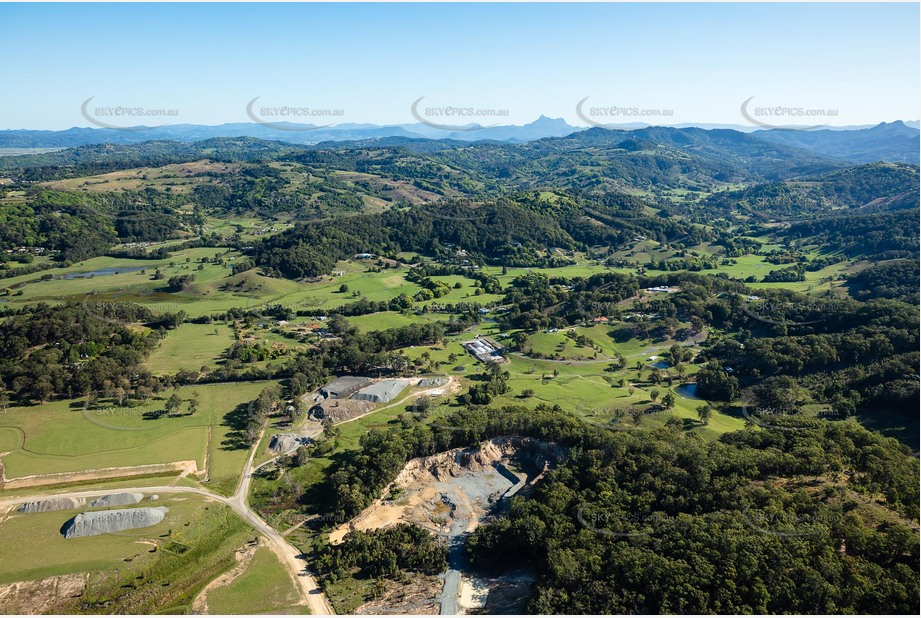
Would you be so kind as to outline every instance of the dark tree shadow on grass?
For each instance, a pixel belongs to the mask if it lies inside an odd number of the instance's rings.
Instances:
[[[221,450],[238,450],[247,449],[251,446],[247,441],[245,435],[245,430],[249,422],[249,403],[244,403],[237,406],[223,417],[223,424],[231,429],[221,443]]]

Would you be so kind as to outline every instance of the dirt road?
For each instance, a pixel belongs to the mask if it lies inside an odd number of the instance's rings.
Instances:
[[[284,538],[280,533],[266,523],[248,504],[248,496],[253,470],[253,460],[257,449],[254,445],[242,474],[235,493],[228,498],[197,487],[167,486],[128,488],[118,488],[118,492],[136,492],[150,494],[166,494],[189,493],[197,495],[225,504],[248,523],[264,537],[266,544],[286,568],[296,587],[301,593],[302,599],[313,615],[334,615],[334,611],[319,586],[306,570],[306,564],[301,557],[301,552]],[[22,503],[49,497],[80,498],[93,498],[112,493],[112,489],[41,493],[13,498],[0,499],[0,512]]]

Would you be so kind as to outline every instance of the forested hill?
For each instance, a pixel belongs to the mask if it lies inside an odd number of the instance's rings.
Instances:
[[[256,243],[251,251],[254,261],[269,273],[292,278],[313,277],[329,273],[337,260],[348,258],[358,253],[395,253],[409,251],[435,256],[448,261],[466,260],[472,263],[490,263],[523,266],[551,266],[564,261],[556,250],[584,250],[593,245],[619,245],[638,234],[661,238],[663,242],[680,240],[693,245],[712,236],[702,227],[663,217],[640,217],[644,202],[628,196],[611,196],[603,203],[563,197],[553,203],[543,200],[536,193],[524,193],[480,204],[464,200],[455,200],[437,205],[338,219],[334,221],[301,225]]]
[[[765,141],[806,149],[835,158],[857,162],[888,161],[892,162],[919,163],[919,129],[905,125],[901,120],[890,123],[883,123],[871,128],[855,131],[843,131],[826,129],[813,131],[794,131],[776,130],[754,132],[754,136]]]
[[[750,180],[787,178],[817,173],[843,166],[844,162],[797,147],[770,143],[737,131],[663,128],[659,127],[632,131],[593,128],[564,137],[543,139],[521,145],[489,141],[469,143],[447,140],[388,138],[350,143],[328,143],[315,146],[294,145],[248,137],[210,139],[194,143],[163,140],[121,145],[105,144],[83,146],[49,153],[0,158],[0,169],[39,168],[54,166],[123,166],[152,165],[208,158],[227,161],[269,160],[294,155],[300,151],[343,151],[354,157],[356,148],[373,148],[377,153],[389,149],[427,158],[471,172],[508,180],[546,178],[564,162],[568,168],[591,160],[600,177],[660,183],[686,176],[702,179],[743,178]]]
[[[102,144],[82,146],[54,152],[0,158],[0,170],[20,170],[25,181],[100,173],[106,171],[207,159],[232,162],[286,160],[316,165],[333,164],[339,169],[363,169],[375,164],[409,172],[440,167],[484,184],[515,189],[546,185],[575,190],[601,191],[626,187],[652,191],[670,187],[694,187],[705,189],[720,183],[778,181],[817,175],[848,166],[847,161],[797,145],[762,139],[756,135],[731,130],[653,127],[629,131],[593,128],[562,137],[547,138],[521,144],[490,141],[468,142],[390,137],[348,143],[325,143],[313,146],[296,145],[250,137],[214,138],[198,142],[152,141],[135,144]]]
[[[775,217],[789,218],[813,215],[844,214],[849,211],[872,212],[919,208],[919,169],[917,165],[882,163],[872,163],[836,170],[832,172],[784,182],[760,183],[736,190],[718,192],[704,200],[699,207],[709,215],[723,215],[735,211],[763,220]]]
[[[181,163],[204,159],[220,161],[257,161],[274,159],[284,153],[295,152],[298,148],[287,144],[246,137],[233,138],[215,138],[197,142],[159,141],[150,141],[137,144],[96,144],[76,147],[47,153],[0,157],[0,170],[21,171],[25,180],[41,180],[60,177],[73,177],[135,167],[148,166],[154,167],[174,163]]]

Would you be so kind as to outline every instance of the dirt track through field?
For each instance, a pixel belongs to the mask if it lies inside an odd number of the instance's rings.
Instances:
[[[263,536],[266,546],[272,550],[286,569],[301,597],[301,604],[308,606],[312,615],[333,615],[335,612],[314,579],[306,570],[306,565],[299,550],[291,544],[277,531],[266,523],[248,504],[248,494],[253,471],[253,460],[263,434],[261,432],[251,451],[234,495],[228,498],[197,487],[175,486],[164,486],[129,488],[119,488],[123,492],[134,492],[150,494],[163,494],[192,493],[225,504]],[[0,510],[26,502],[37,500],[51,496],[69,498],[92,498],[110,494],[112,489],[96,489],[95,490],[50,492],[0,499]]]
[[[207,597],[210,592],[216,588],[228,585],[234,581],[245,572],[253,558],[259,546],[258,544],[248,544],[237,550],[235,554],[236,564],[231,570],[221,575],[217,578],[206,585],[202,590],[195,598],[191,606],[190,613],[200,615],[209,613],[209,608],[207,604]]]

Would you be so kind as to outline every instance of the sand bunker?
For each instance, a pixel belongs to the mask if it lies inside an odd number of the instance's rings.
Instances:
[[[79,514],[67,521],[61,528],[61,533],[66,539],[91,536],[153,526],[161,522],[168,510],[166,507],[149,507],[143,508],[88,512]]]
[[[118,493],[103,496],[93,500],[89,503],[88,508],[95,508],[119,506],[125,506],[139,503],[145,496],[140,493]]]

